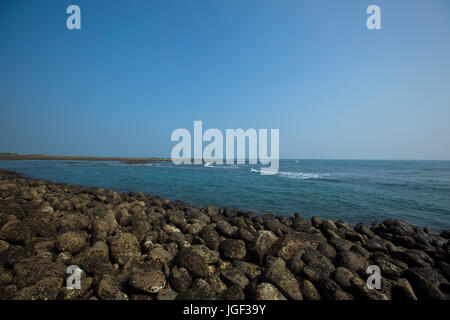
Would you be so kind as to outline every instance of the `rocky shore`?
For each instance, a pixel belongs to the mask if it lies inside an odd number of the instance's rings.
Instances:
[[[290,217],[267,214],[262,216],[252,213],[213,207],[201,208],[140,193],[126,193],[27,179],[14,172],[0,170],[0,299],[131,299],[164,300],[183,299],[196,300],[215,299],[238,300],[246,299],[279,300],[353,300],[370,299],[383,300],[450,299],[450,231],[444,231],[439,235],[391,218],[381,223],[350,225],[341,221],[322,220],[317,217],[306,219],[297,214]],[[381,290],[369,289],[366,284],[368,265],[378,265],[381,271]],[[82,271],[79,290],[66,288],[67,267],[77,265]]]

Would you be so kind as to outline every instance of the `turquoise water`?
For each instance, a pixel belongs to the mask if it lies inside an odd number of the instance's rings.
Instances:
[[[236,208],[262,213],[269,212],[280,215],[298,213],[307,218],[316,215],[322,218],[339,219],[352,223],[379,221],[393,217],[405,220],[414,225],[425,226],[435,230],[450,229],[450,161],[374,161],[340,160],[281,160],[279,172],[276,176],[263,176],[259,174],[259,167],[255,165],[190,165],[176,166],[171,163],[157,163],[142,165],[129,165],[116,162],[64,161],[0,161],[0,168],[15,170],[30,177],[71,184],[100,187],[120,191],[141,191],[173,200],[177,199],[201,206],[214,206]]]

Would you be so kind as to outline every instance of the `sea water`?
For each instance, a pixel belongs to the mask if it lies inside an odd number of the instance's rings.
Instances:
[[[280,168],[278,174],[273,176],[260,175],[260,171],[265,169],[255,165],[218,165],[214,164],[194,165],[175,165],[170,162],[161,162],[139,165],[102,161],[40,161],[23,160],[19,161],[0,161],[0,168],[14,170],[28,177],[91,187],[98,187],[120,191],[140,191],[172,200],[180,200],[194,205],[236,208],[257,213],[272,213],[278,215],[289,215],[297,213],[306,218],[314,216],[336,220],[343,220],[350,223],[381,221],[390,218],[397,218],[422,227],[426,226],[437,231],[450,228],[450,161],[386,161],[352,160],[280,160]]]

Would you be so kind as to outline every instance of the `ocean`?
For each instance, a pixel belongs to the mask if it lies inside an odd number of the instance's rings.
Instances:
[[[381,221],[390,218],[397,218],[422,227],[426,226],[435,231],[450,229],[450,161],[383,161],[361,160],[280,160],[279,174],[272,176],[259,175],[261,168],[257,165],[175,165],[170,162],[161,162],[146,164],[127,164],[111,161],[45,161],[22,160],[18,161],[0,161],[0,168],[14,170],[28,177],[91,187],[99,187],[123,192],[127,191],[142,192],[163,197],[170,200],[180,200],[194,205],[236,208],[257,213],[272,213],[278,215],[289,215],[297,213],[306,218],[314,216],[336,220],[341,220],[351,223]]]

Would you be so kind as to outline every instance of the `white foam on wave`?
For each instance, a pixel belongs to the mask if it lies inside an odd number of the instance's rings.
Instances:
[[[299,179],[303,180],[312,179],[321,179],[331,176],[327,173],[323,174],[319,173],[314,173],[294,172],[287,172],[279,171],[276,175],[276,176],[288,178],[293,179]],[[260,170],[252,168],[251,167],[251,172],[254,173],[259,173],[264,172],[264,169],[260,169]]]

